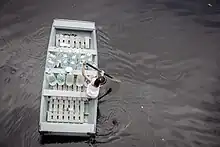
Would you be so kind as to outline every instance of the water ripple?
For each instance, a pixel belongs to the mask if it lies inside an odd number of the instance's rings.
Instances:
[[[96,143],[108,143],[119,140],[120,139],[123,137],[127,137],[131,135],[128,133],[126,133],[126,129],[130,126],[131,122],[131,120],[129,112],[125,109],[123,105],[125,105],[119,100],[108,100],[104,103],[102,102],[100,106],[100,107],[103,105],[106,107],[108,105],[109,109],[107,109],[101,110],[101,108],[100,109],[100,113],[101,113],[98,119],[97,132]],[[107,103],[107,105],[104,105],[106,103]]]

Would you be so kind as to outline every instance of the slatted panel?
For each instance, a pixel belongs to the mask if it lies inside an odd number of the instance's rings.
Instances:
[[[76,48],[87,49],[91,49],[91,38],[87,36],[83,37],[76,36],[70,35],[56,34],[56,44],[55,42],[56,47],[61,47]]]
[[[86,115],[85,112],[85,100],[82,98],[64,97],[52,97],[48,98],[48,108],[47,113],[48,111],[47,120],[49,122],[58,122],[75,123],[81,123],[88,122],[88,110],[86,110]]]

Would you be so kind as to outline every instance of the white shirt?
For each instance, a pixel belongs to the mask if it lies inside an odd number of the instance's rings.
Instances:
[[[95,77],[91,79],[91,81],[87,86],[86,92],[87,94],[90,98],[94,98],[94,99],[98,97],[100,89],[100,86],[98,87],[93,86],[94,83],[96,79]]]

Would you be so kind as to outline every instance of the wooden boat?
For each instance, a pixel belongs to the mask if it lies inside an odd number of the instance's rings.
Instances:
[[[53,22],[50,34],[48,46],[43,80],[40,111],[39,128],[40,135],[51,135],[90,136],[96,134],[97,106],[98,100],[96,99],[88,101],[82,76],[81,67],[82,69],[82,62],[85,61],[98,67],[98,58],[95,22],[62,19],[54,19]],[[85,73],[89,76],[94,76],[98,74],[98,72],[92,68],[88,68]]]

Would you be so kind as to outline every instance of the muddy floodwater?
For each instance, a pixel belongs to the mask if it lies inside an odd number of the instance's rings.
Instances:
[[[0,0],[0,147],[37,147],[41,146],[50,147],[86,147],[90,146],[107,147],[220,147],[220,1],[216,0],[96,0],[84,0]],[[121,86],[118,92],[102,99],[99,104],[100,115],[98,119],[96,140],[92,142],[84,140],[75,140],[60,138],[42,144],[39,140],[38,126],[41,90],[47,47],[51,25],[54,18],[60,18],[95,21],[97,28],[98,47],[100,68],[122,80]]]

